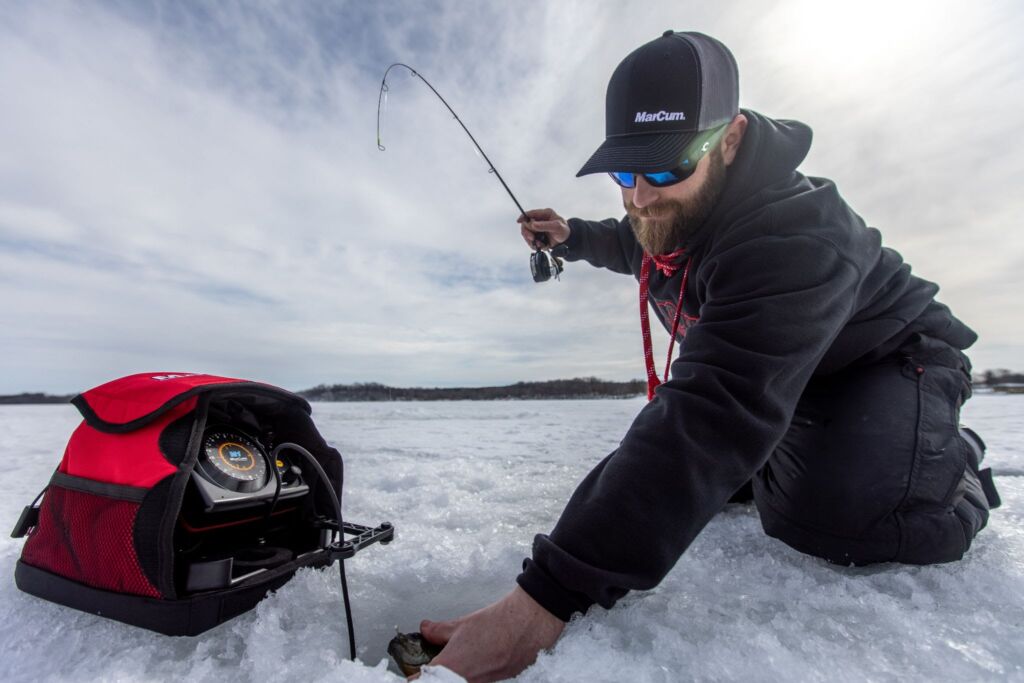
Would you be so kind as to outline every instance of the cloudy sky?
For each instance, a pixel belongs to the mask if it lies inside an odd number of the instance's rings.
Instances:
[[[159,2],[64,3],[13,0],[0,6],[0,392],[71,392],[142,370],[207,372],[269,381],[295,390],[324,383],[375,381],[404,386],[482,385],[575,376],[632,379],[644,374],[634,280],[572,263],[560,283],[533,284],[513,205],[449,114],[421,82],[393,70],[379,151],[375,137],[378,90],[385,66],[399,60],[418,68],[455,107],[524,205],[595,219],[622,214],[618,191],[606,177],[573,177],[602,138],[604,90],[610,73],[625,54],[669,28],[708,32],[730,45],[740,65],[742,106],[811,124],[816,140],[802,171],[835,179],[843,195],[921,275],[942,285],[939,298],[982,335],[971,354],[976,368],[1024,368],[1024,274],[1023,11],[1017,2],[666,2]],[[664,353],[668,335],[656,333],[655,355]]]

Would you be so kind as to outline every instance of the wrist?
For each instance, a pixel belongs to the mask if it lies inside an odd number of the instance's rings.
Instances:
[[[568,229],[568,233],[566,237],[558,246],[559,250],[565,253],[559,255],[567,257],[569,260],[574,261],[581,258],[581,250],[584,234],[588,227],[586,223],[583,219],[573,217],[566,219],[566,225]]]
[[[516,579],[518,586],[539,606],[563,622],[568,622],[572,617],[574,613],[581,612],[585,613],[594,601],[581,594],[566,589],[542,566],[532,559],[526,559],[523,564],[523,571]]]
[[[514,608],[524,633],[530,634],[526,638],[540,649],[547,649],[553,646],[560,636],[565,627],[566,623],[550,612],[537,602],[524,590],[520,586],[516,585],[509,597],[517,607]]]
[[[517,583],[514,588],[511,595],[516,602],[518,602],[531,621],[551,625],[556,625],[563,628],[566,622],[561,619],[551,612],[538,602]]]

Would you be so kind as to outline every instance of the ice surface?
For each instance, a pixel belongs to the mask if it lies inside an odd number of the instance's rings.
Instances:
[[[314,417],[326,438],[340,449],[346,459],[345,508],[348,520],[367,523],[389,520],[397,526],[397,540],[388,547],[372,547],[348,563],[360,662],[348,662],[337,572],[306,570],[252,611],[196,638],[170,638],[58,606],[18,592],[12,574],[23,541],[3,537],[0,549],[0,680],[395,681],[384,650],[396,627],[416,631],[420,618],[444,619],[484,606],[510,589],[535,532],[549,531],[578,480],[616,445],[644,400],[315,404]],[[614,681],[743,680],[752,681],[975,680],[1024,680],[1024,396],[978,395],[966,405],[963,418],[983,435],[1004,501],[962,562],[932,567],[839,568],[799,553],[762,533],[754,506],[732,506],[714,519],[657,590],[628,596],[613,611],[595,610],[570,625],[554,650],[521,675],[521,681]],[[0,406],[0,450],[4,455],[6,492],[0,499],[0,525],[13,525],[21,510],[45,484],[79,418],[72,406]],[[435,669],[429,680],[457,680]]]

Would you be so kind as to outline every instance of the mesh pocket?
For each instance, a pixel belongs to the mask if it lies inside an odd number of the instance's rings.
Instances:
[[[28,539],[21,558],[28,564],[96,588],[158,598],[161,594],[143,574],[133,543],[133,527],[140,504],[67,489],[51,485],[48,489],[40,509],[39,523]]]

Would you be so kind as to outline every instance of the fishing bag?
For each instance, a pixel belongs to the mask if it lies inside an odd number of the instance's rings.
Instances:
[[[143,374],[121,378],[87,391],[71,400],[83,417],[46,489],[24,512],[12,536],[28,536],[15,572],[19,589],[47,600],[170,635],[196,635],[254,607],[266,594],[287,582],[299,567],[325,566],[369,543],[390,540],[390,524],[372,528],[341,524],[340,508],[343,472],[341,454],[327,444],[311,421],[309,404],[297,395],[267,384],[201,374]],[[355,541],[345,542],[344,531],[359,535]]]

